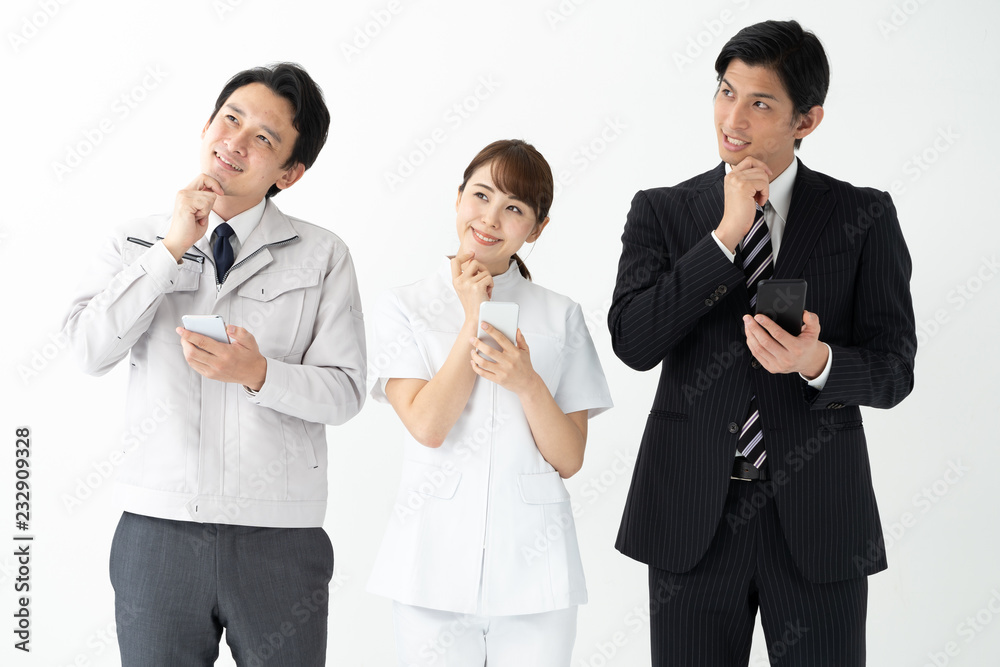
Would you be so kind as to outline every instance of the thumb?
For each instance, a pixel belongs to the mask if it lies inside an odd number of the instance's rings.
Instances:
[[[525,350],[529,350],[525,339],[519,327],[516,332],[516,341],[518,348]]]

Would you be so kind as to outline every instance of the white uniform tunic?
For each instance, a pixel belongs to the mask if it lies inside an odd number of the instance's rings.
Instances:
[[[404,461],[400,490],[368,586],[370,591],[412,606],[488,616],[533,614],[582,604],[588,600],[569,496],[562,479],[537,448],[517,395],[478,376],[466,407],[440,448],[425,447],[404,431]],[[579,304],[524,279],[513,264],[504,274],[494,277],[492,300],[519,304],[519,326],[530,349],[530,361],[565,414],[588,409],[590,418],[612,406],[608,386]],[[445,362],[464,320],[464,311],[453,286],[449,261],[431,278],[384,293],[374,313],[375,348],[369,364],[379,379],[370,393],[377,401],[388,402],[383,389],[388,378],[431,379]]]

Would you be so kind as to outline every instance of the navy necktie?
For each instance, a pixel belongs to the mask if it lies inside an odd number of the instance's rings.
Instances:
[[[234,262],[234,252],[231,244],[230,237],[234,234],[234,230],[226,223],[221,223],[216,228],[214,232],[216,238],[213,245],[213,252],[217,278],[217,284],[223,284],[227,274]]]
[[[758,205],[754,223],[741,245],[742,266],[746,277],[751,311],[755,310],[757,291],[757,283],[761,280],[769,279],[773,273],[773,256],[770,232],[764,217],[764,209]],[[757,468],[761,467],[767,458],[763,440],[763,434],[756,397],[752,394],[747,418],[738,439],[737,450]]]

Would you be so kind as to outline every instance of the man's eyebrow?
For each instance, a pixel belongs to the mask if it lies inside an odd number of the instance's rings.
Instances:
[[[750,93],[749,97],[768,99],[775,101],[779,101],[777,97],[769,93],[758,92],[754,93]],[[735,87],[726,79],[722,77],[721,82],[727,86],[735,91]]]
[[[264,131],[272,136],[276,143],[280,144],[282,140],[280,134],[269,126],[261,124],[261,126]],[[245,112],[239,107],[231,103],[226,103],[224,106],[234,111],[241,116],[246,116]]]

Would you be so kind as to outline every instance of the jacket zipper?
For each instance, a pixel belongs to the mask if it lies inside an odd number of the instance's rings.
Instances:
[[[205,258],[201,255],[196,255],[189,253],[183,253],[182,258],[197,262],[197,263],[204,264]],[[151,247],[155,244],[135,237],[127,237],[126,240],[130,242],[134,242],[147,248]],[[159,237],[158,235],[157,240],[161,240],[165,237]]]
[[[496,421],[495,416],[496,412],[497,386],[494,382],[491,388],[492,402],[490,420],[490,446],[487,485],[487,492],[485,518],[482,544],[481,591],[481,604],[485,611],[486,605],[487,588],[486,586],[487,544],[489,532],[492,489],[492,474],[494,463],[495,439],[494,441]]]
[[[281,246],[297,240],[299,237],[296,235],[285,240],[263,245],[250,255],[231,266],[224,276],[221,282],[220,282],[216,271],[216,283],[217,289],[220,288],[227,278],[231,271],[244,264],[261,252],[267,248]]]

